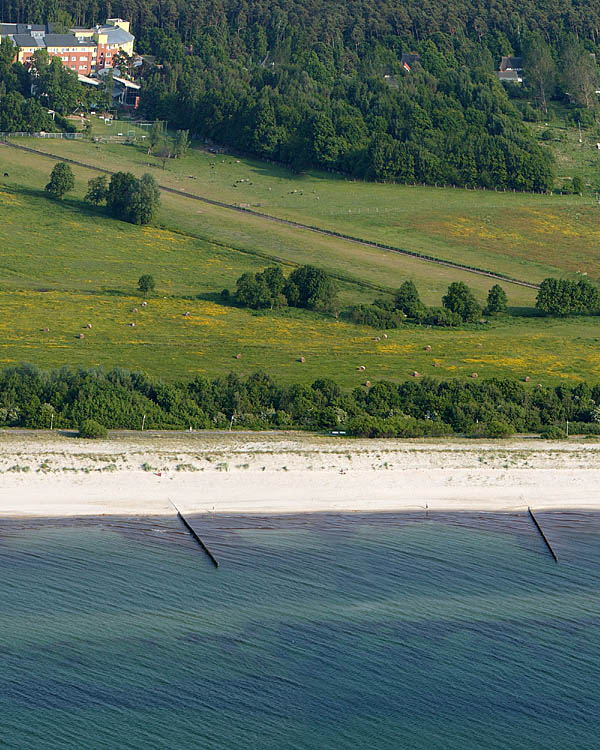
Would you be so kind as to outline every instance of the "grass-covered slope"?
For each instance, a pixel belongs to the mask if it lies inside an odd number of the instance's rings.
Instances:
[[[214,154],[195,148],[182,160],[171,160],[164,171],[158,159],[147,155],[145,147],[114,144],[91,145],[81,141],[41,141],[37,139],[20,139],[15,142],[108,169],[128,169],[137,174],[150,170],[161,184],[221,201],[244,205],[272,215],[490,270],[510,276],[538,282],[549,275],[575,275],[586,272],[591,278],[600,279],[600,257],[597,251],[598,233],[598,206],[593,196],[548,195],[367,183],[321,172],[296,175],[285,169],[265,162]],[[578,153],[572,154],[568,143],[557,150],[557,160],[571,160],[565,168],[567,173],[577,174],[581,163],[600,158],[590,135]],[[204,232],[218,235],[218,220],[212,225],[211,218],[214,212],[203,206],[195,210],[203,213]],[[197,215],[177,217],[178,223],[192,230],[198,225]],[[260,230],[248,229],[258,239]],[[588,180],[594,167],[587,165]]]
[[[246,270],[260,270],[270,262],[256,253],[285,256],[288,263],[316,262],[338,271],[341,276],[393,289],[411,275],[424,290],[427,302],[438,304],[447,282],[462,277],[452,269],[434,266],[219,209],[175,196],[165,196],[159,221],[199,235],[121,223],[85,206],[81,201],[91,170],[74,168],[78,188],[63,202],[50,201],[42,192],[53,161],[0,146],[0,168],[9,175],[0,188],[0,365],[28,361],[44,366],[79,365],[124,366],[173,380],[202,373],[213,376],[233,371],[245,375],[262,368],[282,382],[308,382],[325,375],[348,387],[383,378],[403,381],[414,371],[437,377],[510,376],[544,382],[594,380],[600,376],[597,319],[552,321],[536,318],[518,318],[457,330],[408,326],[386,334],[305,311],[291,309],[257,314],[220,303],[218,293]],[[368,301],[381,292],[359,283],[339,282],[343,304]],[[142,273],[154,274],[158,288],[144,309],[135,285]],[[512,305],[532,305],[535,291],[507,285]],[[493,281],[472,275],[480,300]],[[88,143],[88,154],[98,153]]]

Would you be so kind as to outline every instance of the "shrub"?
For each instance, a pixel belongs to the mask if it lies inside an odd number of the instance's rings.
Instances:
[[[556,425],[549,425],[541,431],[540,435],[543,439],[556,440],[565,439],[567,436],[565,430]]]
[[[460,315],[443,307],[433,307],[428,309],[426,314],[423,319],[424,324],[446,327],[460,326],[463,321]]]
[[[486,314],[494,314],[507,312],[507,297],[506,293],[502,287],[496,284],[489,291],[487,299]]]
[[[154,277],[148,274],[143,274],[138,280],[138,287],[141,292],[146,296],[150,292],[154,291],[155,287],[155,282]]]
[[[153,176],[145,173],[140,180],[130,173],[118,172],[112,175],[106,196],[108,213],[121,220],[140,225],[151,223],[160,204],[160,190]]]
[[[402,323],[406,316],[400,310],[388,310],[383,308],[376,304],[371,305],[358,305],[351,308],[350,313],[352,321],[358,324],[367,325],[377,328],[384,329],[389,329],[398,328]]]
[[[444,307],[458,314],[464,322],[472,322],[478,319],[481,314],[481,308],[477,302],[471,289],[463,282],[454,282],[449,285],[447,293],[443,298],[442,302]]]
[[[308,265],[296,268],[288,278],[283,289],[284,294],[290,306],[312,309],[322,309],[336,297],[336,288],[333,280],[324,270]]]
[[[543,280],[540,286],[536,301],[536,309],[550,315],[567,315],[577,313],[593,314],[600,309],[600,290],[586,280],[573,281],[554,278],[548,278]]]
[[[285,282],[281,267],[276,266],[267,268],[262,272],[257,273],[247,272],[237,279],[235,297],[238,304],[255,309],[280,307],[286,305],[287,301],[282,293]]]
[[[402,311],[409,317],[415,317],[422,308],[423,304],[420,300],[417,288],[412,281],[407,280],[400,286],[395,295],[394,301],[396,308]]]
[[[373,438],[396,437],[410,438],[427,437],[441,437],[453,434],[452,427],[444,422],[421,419],[402,415],[397,417],[383,418],[372,416],[359,416],[351,419],[346,428],[347,433],[352,436]]]
[[[515,431],[513,426],[508,422],[498,419],[491,419],[484,427],[483,435],[488,438],[495,439],[507,438],[514,434]]]
[[[81,424],[79,428],[79,437],[89,439],[101,439],[107,437],[107,429],[100,423],[92,419],[86,419]]]
[[[590,423],[584,422],[577,422],[569,422],[569,433],[573,435],[577,434],[594,435],[600,435],[600,424],[594,422]]]
[[[45,191],[54,198],[60,199],[68,192],[73,189],[75,184],[74,177],[71,167],[67,163],[59,162],[53,168],[50,176],[50,180],[45,187]]]

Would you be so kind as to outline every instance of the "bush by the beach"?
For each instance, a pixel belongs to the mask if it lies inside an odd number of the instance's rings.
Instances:
[[[486,423],[481,423],[477,424],[473,432],[473,436],[479,438],[498,439],[507,438],[515,433],[514,427],[507,421],[499,419],[492,419]]]
[[[544,439],[552,440],[556,440],[565,439],[567,436],[566,431],[556,425],[551,425],[546,427],[541,431],[540,436]]]
[[[95,420],[91,419],[86,419],[81,424],[79,428],[79,437],[90,439],[101,439],[107,437],[107,429],[101,424]]]
[[[574,435],[600,435],[600,423],[594,422],[589,423],[583,422],[569,422],[569,434]]]
[[[386,419],[375,417],[356,417],[348,423],[346,433],[352,436],[373,438],[394,437],[412,438],[425,437],[441,437],[451,435],[453,431],[450,425],[435,421],[417,419],[403,415]]]

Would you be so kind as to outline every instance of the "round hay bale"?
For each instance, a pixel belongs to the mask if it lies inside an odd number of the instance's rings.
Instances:
[[[420,375],[421,374],[417,371],[413,371],[411,374],[412,377],[419,377]]]
[[[235,358],[238,360],[242,358],[242,354],[241,353],[237,353],[239,354],[236,354]]]
[[[43,328],[43,332],[49,332],[49,328],[48,327],[44,327],[46,328]]]
[[[379,337],[375,337],[374,341],[375,340],[377,342],[378,342],[382,339]]]
[[[530,377],[528,376],[527,375],[524,379],[525,382],[530,382]]]
[[[478,373],[475,372],[471,374],[471,377],[474,378],[478,378]]]
[[[434,367],[440,367],[440,363],[438,362],[434,362]]]
[[[91,329],[92,327],[91,323],[88,323],[86,326],[87,329]]]
[[[371,385],[371,381],[367,380],[364,385],[367,387],[370,387]]]
[[[135,327],[136,323],[135,325],[135,322],[130,322],[129,325],[131,327]]]
[[[297,360],[301,363],[305,363],[305,358],[302,356]]]
[[[138,308],[133,308],[132,312],[135,313],[139,312],[138,311]]]
[[[387,334],[383,334],[383,338],[386,339],[388,338],[388,335]]]
[[[482,348],[482,344],[480,343],[479,343],[475,346],[478,348]]]
[[[188,311],[187,310],[184,314],[184,317],[188,317],[190,316],[190,312]]]
[[[425,351],[431,351],[432,349],[431,345],[427,345],[424,347]]]
[[[84,339],[85,337],[86,336],[82,333],[79,333],[78,336],[79,339]]]
[[[142,302],[142,306],[144,309],[147,305],[147,302],[145,301]]]

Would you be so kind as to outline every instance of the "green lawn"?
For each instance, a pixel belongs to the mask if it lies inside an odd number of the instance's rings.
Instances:
[[[138,227],[113,220],[81,203],[91,170],[74,168],[78,188],[63,202],[50,201],[43,192],[53,160],[0,146],[0,166],[8,175],[0,186],[0,365],[29,361],[44,367],[70,365],[136,368],[172,380],[204,373],[214,376],[233,371],[245,375],[261,368],[283,382],[308,382],[326,375],[349,387],[383,378],[403,380],[414,372],[435,377],[531,377],[531,383],[596,380],[600,377],[600,335],[596,318],[551,321],[533,317],[507,319],[457,330],[410,326],[383,333],[299,309],[257,313],[221,304],[218,291],[231,286],[243,271],[263,269],[268,262],[259,253],[286,258],[287,264],[311,261],[335,270],[342,276],[393,290],[408,275],[416,279],[429,303],[438,303],[448,281],[462,277],[454,270],[363,247],[165,194],[159,222],[185,230],[180,232],[153,227]],[[343,302],[368,301],[379,292],[365,285],[347,281],[339,284]],[[137,278],[144,273],[154,274],[158,288],[144,309],[136,289]],[[507,284],[513,305],[532,305],[535,292]],[[481,299],[493,281],[466,273],[463,277],[476,286]],[[87,144],[87,153],[103,156],[105,152]]]

